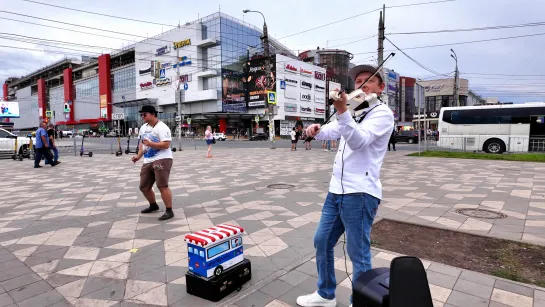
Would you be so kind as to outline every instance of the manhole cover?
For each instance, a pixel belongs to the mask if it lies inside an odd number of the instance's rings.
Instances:
[[[468,208],[464,209],[457,209],[456,212],[463,215],[475,218],[488,219],[502,219],[508,217],[505,214],[489,210],[483,209],[479,209]]]
[[[296,187],[294,185],[286,184],[270,184],[272,185],[268,185],[267,188],[274,189],[292,189]]]

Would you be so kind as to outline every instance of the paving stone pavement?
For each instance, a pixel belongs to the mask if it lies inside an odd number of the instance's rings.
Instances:
[[[163,222],[156,220],[163,212],[146,215],[138,213],[148,205],[138,189],[140,163],[132,165],[129,156],[97,155],[91,158],[66,156],[60,166],[33,169],[31,161],[1,160],[0,229],[0,306],[207,306],[217,305],[186,294],[184,274],[187,270],[187,254],[184,234],[221,223],[241,225],[248,232],[244,239],[245,256],[252,261],[253,278],[238,295],[242,296],[258,289],[239,301],[236,292],[224,301],[242,306],[290,303],[295,301],[267,300],[289,284],[294,296],[295,279],[309,279],[295,271],[314,277],[315,268],[311,259],[314,253],[312,240],[327,191],[334,153],[315,150],[291,152],[287,149],[244,149],[215,149],[213,159],[206,159],[204,150],[176,152],[170,183],[174,199],[175,219]],[[389,153],[383,168],[384,197],[378,216],[435,226],[447,227],[545,245],[545,183],[544,167],[529,163],[444,160],[406,157],[399,153]],[[494,220],[475,220],[456,214],[456,208],[486,208],[507,214],[509,218]],[[498,287],[497,302],[513,293],[532,298],[527,291]],[[275,183],[292,184],[296,187],[290,190],[266,188]],[[534,303],[541,304],[545,297],[536,290]],[[347,299],[350,290],[341,288],[343,299]],[[303,284],[309,292],[315,279]],[[274,283],[269,290],[263,289],[270,280]]]

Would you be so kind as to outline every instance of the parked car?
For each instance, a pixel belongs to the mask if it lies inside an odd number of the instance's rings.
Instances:
[[[224,133],[215,133],[214,132],[213,137],[216,141],[220,140],[218,141],[225,141],[226,139],[226,137]]]
[[[25,154],[29,147],[29,137],[19,137],[12,133],[4,129],[0,128],[0,152],[2,156],[8,154],[10,155],[14,153],[15,147],[15,141],[17,138],[17,146],[18,146],[17,150],[19,154]],[[35,138],[33,136],[33,142],[35,142]]]
[[[409,144],[418,143],[419,139],[419,135],[418,131],[414,130],[405,130],[400,132],[395,136],[396,143],[397,142],[408,142]]]
[[[248,139],[251,141],[264,140],[268,140],[269,138],[268,134],[266,133],[258,133],[253,135]]]

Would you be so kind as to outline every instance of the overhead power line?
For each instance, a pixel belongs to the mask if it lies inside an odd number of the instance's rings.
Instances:
[[[318,29],[335,24],[358,17],[382,10],[382,8],[378,8],[373,10],[362,13],[342,19],[322,25],[315,27],[300,32],[294,33],[277,39],[279,40],[301,34]],[[387,8],[396,8],[414,6],[433,4],[440,3],[457,1],[455,0],[442,0],[440,1],[433,1],[429,2],[417,3],[403,5],[399,5],[386,7]]]
[[[0,13],[3,13],[15,15],[31,18],[47,21],[57,23],[73,26],[95,30],[100,31],[114,33],[122,35],[137,37],[147,39],[151,39],[148,37],[140,35],[121,32],[92,27],[75,24],[49,19],[34,16],[17,13],[6,11],[0,10]],[[155,38],[153,38],[154,40],[161,41],[169,42],[170,43],[171,41],[164,40]]]
[[[402,32],[388,33],[385,35],[404,35],[425,34],[442,33],[463,32],[478,31],[503,29],[510,28],[532,27],[539,26],[545,26],[545,22],[537,22],[535,23],[529,23],[513,25],[496,26],[480,27],[469,28],[459,29],[448,29],[438,30],[424,31],[406,32]]]
[[[434,45],[423,46],[413,47],[409,47],[403,48],[403,50],[420,49],[425,48],[429,48],[447,46],[466,44],[477,43],[492,41],[503,40],[519,38],[545,35],[545,31],[544,33],[540,33],[523,35],[507,37],[479,40],[462,42],[450,43]],[[363,54],[367,54],[376,53],[376,51],[370,51],[372,52],[368,52],[354,53],[354,55]],[[394,50],[385,50],[385,52],[396,51]]]
[[[385,39],[389,41],[394,47],[402,53],[408,58],[419,66],[425,70],[434,74],[444,76],[448,76],[448,74],[443,74],[435,71],[425,66],[417,61],[406,53],[400,48],[396,45],[387,37]]]
[[[94,12],[83,10],[72,8],[56,5],[30,0],[21,0],[23,1],[38,4],[57,8],[74,11],[90,14],[107,17],[121,19],[131,21],[158,25],[172,27],[178,27],[178,25],[173,25],[154,22],[136,19],[119,16],[110,15],[101,13]]]

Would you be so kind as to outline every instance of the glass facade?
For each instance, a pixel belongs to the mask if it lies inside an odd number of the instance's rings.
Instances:
[[[348,75],[349,70],[349,66],[351,58],[347,53],[320,53],[319,58],[320,62],[320,66],[326,67],[326,76],[333,81],[340,83],[342,87],[346,89],[348,93],[354,90],[354,83],[352,79]]]
[[[124,68],[112,72],[111,77],[111,87],[113,92],[116,92],[129,89],[134,89],[136,85],[136,80],[135,69],[133,65],[128,67]]]
[[[262,32],[256,28],[253,27],[226,15],[222,14],[220,18],[221,40],[221,56],[222,80],[220,80],[222,88],[222,112],[246,113],[247,109],[244,94],[244,83],[241,79],[245,76],[244,65],[250,58],[262,56],[264,51],[263,45],[261,39]],[[277,53],[292,54],[288,49],[271,39],[269,39],[269,52],[271,56]]]
[[[75,84],[75,90],[76,98],[80,98],[78,99],[89,97],[98,97],[99,95],[99,83],[98,76],[94,77],[86,80],[84,80]],[[98,100],[97,103],[98,105]]]

